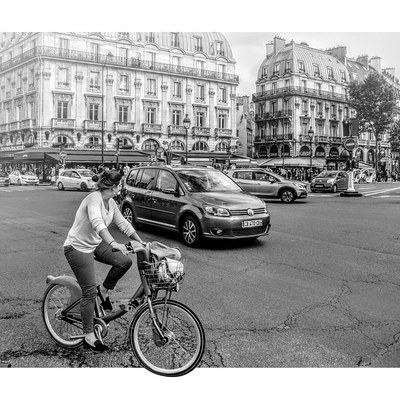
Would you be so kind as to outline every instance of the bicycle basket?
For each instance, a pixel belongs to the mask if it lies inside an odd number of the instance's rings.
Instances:
[[[177,260],[172,259],[165,257],[159,261],[154,259],[152,263],[150,263],[148,268],[146,268],[145,273],[148,282],[153,288],[158,289],[171,289],[177,286],[177,284],[183,280],[184,272],[184,266],[182,262]]]

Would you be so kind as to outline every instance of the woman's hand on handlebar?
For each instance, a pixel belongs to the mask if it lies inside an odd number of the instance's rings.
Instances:
[[[120,251],[125,255],[129,254],[128,253],[128,251],[125,245],[123,244],[118,243],[114,241],[115,242],[112,242],[110,246],[112,247],[113,251]]]

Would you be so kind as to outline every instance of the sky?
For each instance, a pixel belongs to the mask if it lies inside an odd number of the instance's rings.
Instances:
[[[376,56],[381,57],[381,68],[395,68],[395,76],[400,78],[400,32],[290,32],[275,31],[273,32],[223,32],[231,47],[236,64],[235,74],[239,76],[239,85],[237,91],[237,95],[250,95],[255,92],[255,82],[257,78],[258,69],[265,58],[266,50],[265,44],[273,40],[274,36],[279,36],[286,40],[287,43],[293,40],[297,43],[306,42],[312,48],[325,50],[340,45],[347,47],[347,56],[351,58],[355,58],[360,55],[368,55],[370,58]]]

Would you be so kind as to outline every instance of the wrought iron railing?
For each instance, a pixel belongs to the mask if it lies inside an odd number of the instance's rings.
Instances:
[[[161,63],[134,58],[130,58],[114,56],[111,57],[103,54],[53,47],[47,46],[37,46],[11,59],[0,64],[0,70],[1,72],[37,57],[45,57],[65,59],[84,62],[97,63],[103,65],[125,66],[141,70],[151,70],[175,74],[212,79],[230,82],[237,84],[239,83],[239,79],[238,75],[207,70]]]

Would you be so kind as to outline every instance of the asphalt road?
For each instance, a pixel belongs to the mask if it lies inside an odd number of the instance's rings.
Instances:
[[[180,244],[176,236],[151,229],[140,230],[145,241],[155,240],[181,247],[186,261],[186,278],[176,299],[188,305],[200,316],[206,331],[207,347],[201,367],[400,367],[400,238],[400,183],[380,183],[375,185],[355,186],[364,196],[360,198],[347,198],[334,194],[311,194],[307,200],[287,205],[274,200],[269,203],[272,219],[271,233],[253,243],[235,242],[208,242],[198,249],[189,249]],[[41,319],[40,309],[47,275],[72,274],[62,252],[62,244],[72,223],[77,206],[86,194],[78,192],[61,192],[52,187],[26,188],[0,189],[0,363],[18,367],[137,367],[138,363],[130,352],[126,337],[126,329],[131,318],[130,314],[114,323],[106,340],[113,352],[106,355],[92,354],[83,350],[67,351],[56,346],[47,333]],[[129,297],[138,284],[137,272],[133,266],[112,295],[114,299]],[[106,275],[106,267],[98,265],[98,281]],[[117,238],[124,242],[122,233],[114,232]]]

